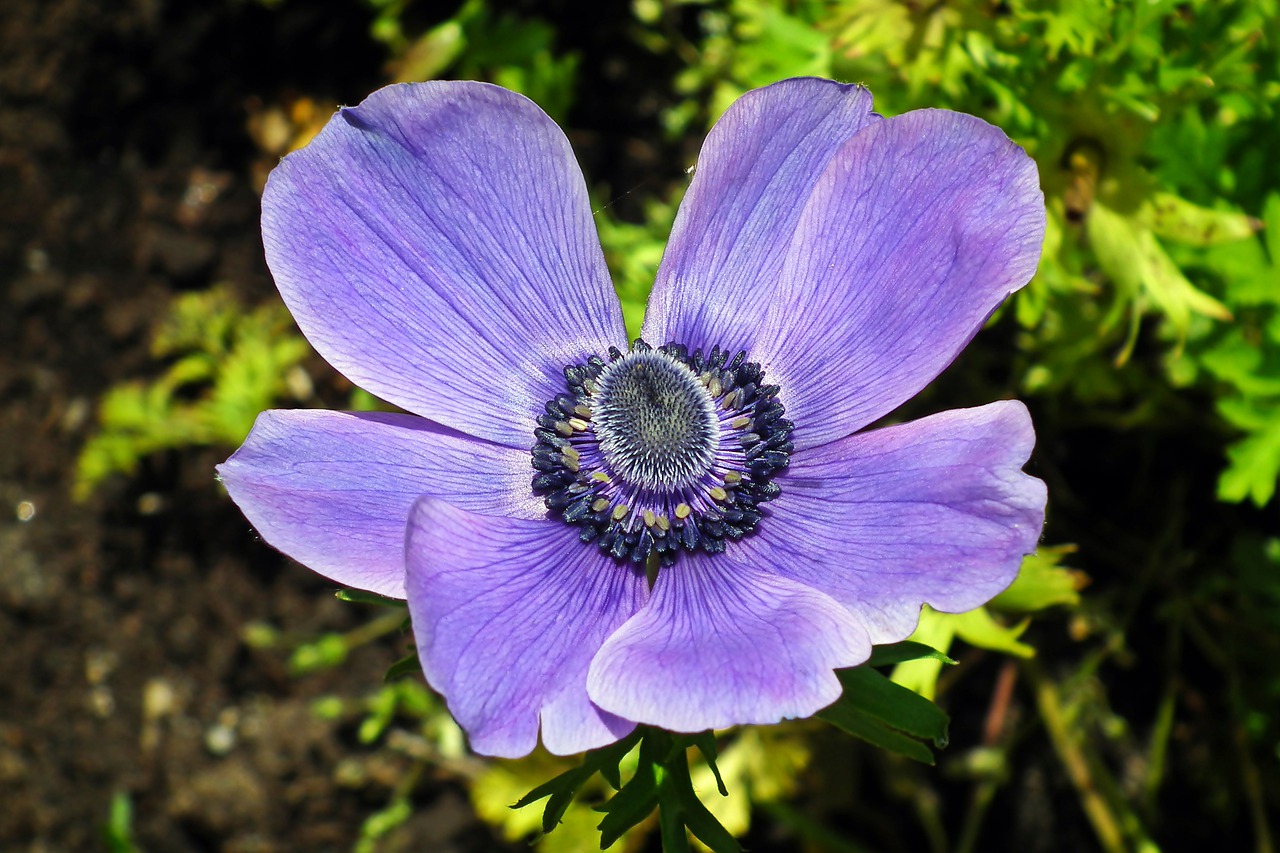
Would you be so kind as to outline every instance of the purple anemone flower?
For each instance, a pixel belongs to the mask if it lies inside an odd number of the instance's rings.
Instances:
[[[930,109],[882,119],[864,88],[796,78],[745,94],[707,136],[653,288],[640,340],[630,347],[596,232],[584,180],[563,132],[527,98],[485,83],[439,82],[390,86],[339,112],[308,147],[287,157],[272,174],[262,199],[266,259],[286,304],[316,350],[351,381],[412,414],[265,411],[241,449],[218,469],[232,497],[267,543],[338,583],[407,599],[423,670],[481,754],[523,756],[542,741],[552,753],[572,754],[614,742],[640,723],[686,732],[808,716],[839,698],[835,669],[865,662],[873,645],[908,637],[924,603],[947,613],[976,608],[1008,585],[1043,527],[1045,485],[1022,472],[1035,438],[1025,407],[1010,400],[862,432],[937,377],[1005,298],[1033,276],[1043,239],[1044,209],[1034,162],[998,129],[968,115]]]

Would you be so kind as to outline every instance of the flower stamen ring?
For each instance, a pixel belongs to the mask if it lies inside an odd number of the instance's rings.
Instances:
[[[782,491],[772,478],[788,464],[793,424],[785,418],[778,387],[764,383],[764,371],[741,351],[732,357],[716,345],[708,355],[673,343],[655,349],[639,339],[628,354],[611,347],[608,362],[598,356],[564,368],[567,392],[548,402],[538,422],[530,460],[536,472],[531,485],[553,515],[579,528],[582,542],[593,542],[617,559],[640,563],[655,554],[663,565],[671,565],[682,551],[723,552],[725,543],[753,532],[765,516],[759,507]]]

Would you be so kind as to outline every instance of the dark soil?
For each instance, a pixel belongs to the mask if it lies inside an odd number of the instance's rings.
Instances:
[[[286,674],[284,649],[254,650],[243,641],[245,625],[263,622],[294,638],[348,629],[369,619],[367,609],[339,603],[321,580],[284,560],[258,541],[212,477],[227,448],[152,459],[134,479],[114,481],[85,505],[69,499],[73,465],[104,388],[155,371],[147,350],[151,328],[174,293],[227,281],[250,301],[271,297],[257,230],[256,150],[245,127],[252,106],[300,91],[331,102],[356,100],[378,85],[382,58],[365,38],[367,10],[359,3],[296,4],[284,15],[254,3],[96,2],[85,0],[14,0],[0,16],[0,280],[4,281],[0,364],[0,735],[0,850],[99,850],[113,795],[126,794],[133,803],[135,840],[146,851],[349,850],[363,819],[387,803],[398,769],[357,744],[348,724],[326,722],[309,710],[312,700],[327,693],[358,697],[377,689],[384,668],[403,652],[404,637],[359,650],[348,667],[301,679]],[[502,846],[472,814],[461,786],[443,778],[419,785],[416,817],[387,844],[388,849],[475,850]]]

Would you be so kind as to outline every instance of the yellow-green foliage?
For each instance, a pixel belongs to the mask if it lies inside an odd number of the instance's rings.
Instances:
[[[84,500],[108,475],[134,472],[141,458],[163,450],[206,445],[236,446],[244,439],[258,414],[285,399],[301,399],[310,396],[310,381],[298,365],[310,350],[282,304],[275,302],[251,310],[242,305],[225,286],[176,297],[153,335],[152,356],[167,365],[157,380],[129,382],[111,389],[100,402],[98,429],[83,448],[77,464],[75,495]]]
[[[1062,565],[1062,560],[1075,549],[1070,546],[1043,547],[1036,553],[1025,558],[1015,582],[988,605],[962,614],[946,614],[924,607],[918,627],[910,639],[946,653],[957,639],[977,647],[1025,658],[1035,655],[1035,649],[1019,639],[1030,622],[1025,618],[1010,627],[992,612],[1019,616],[1059,605],[1073,606],[1079,603],[1079,590],[1085,581],[1083,574]],[[943,663],[936,659],[925,658],[901,663],[895,667],[892,678],[896,682],[929,698],[935,698]]]
[[[493,761],[473,782],[470,790],[472,802],[479,816],[499,829],[506,839],[513,842],[536,837],[535,848],[542,853],[572,853],[576,851],[600,849],[600,814],[591,807],[610,791],[599,774],[591,778],[577,798],[566,811],[559,826],[551,834],[539,835],[544,807],[539,801],[515,810],[512,805],[538,785],[580,763],[580,759],[555,757],[540,751],[527,758],[513,761]],[[639,833],[633,833],[605,849],[614,853],[635,848]],[[634,773],[635,755],[634,751],[621,763],[624,774]]]
[[[1025,333],[1019,337],[1021,393],[1105,405],[1142,395],[1148,402],[1132,424],[1168,419],[1155,402],[1169,385],[1191,386],[1217,397],[1216,411],[1237,440],[1228,447],[1217,494],[1225,501],[1270,502],[1280,471],[1280,397],[1270,381],[1280,364],[1279,204],[1266,153],[1279,145],[1280,80],[1274,59],[1280,39],[1280,5],[1274,0],[1029,0],[922,3],[900,0],[731,0],[703,11],[701,44],[671,43],[663,24],[666,4],[651,0],[634,4],[649,49],[692,57],[675,79],[676,103],[664,116],[672,136],[696,136],[741,93],[784,77],[811,74],[865,84],[874,91],[877,111],[889,116],[917,108],[946,107],[979,115],[999,125],[1038,160],[1049,216],[1044,256],[1035,279],[1013,299],[1013,314]],[[1163,376],[1130,362],[1144,327],[1168,342]]]

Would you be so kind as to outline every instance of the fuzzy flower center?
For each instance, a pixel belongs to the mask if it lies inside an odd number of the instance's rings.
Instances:
[[[711,470],[720,429],[713,397],[688,366],[660,351],[635,351],[608,365],[601,374],[592,417],[594,433],[609,469],[627,482],[652,490],[672,490],[687,487]]]
[[[553,514],[578,529],[583,543],[593,542],[617,559],[641,563],[653,555],[668,566],[684,551],[722,552],[727,539],[737,539],[754,531],[763,518],[760,506],[781,492],[772,477],[788,464],[792,423],[784,418],[777,386],[764,384],[764,371],[741,351],[731,359],[719,347],[690,354],[678,343],[655,349],[639,339],[630,354],[611,348],[608,361],[598,356],[565,368],[566,392],[549,401],[539,419],[532,450],[533,488]]]

